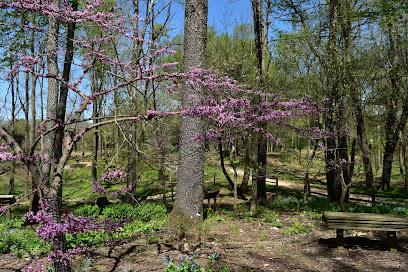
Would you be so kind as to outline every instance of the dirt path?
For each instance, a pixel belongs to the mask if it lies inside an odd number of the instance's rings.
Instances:
[[[283,180],[278,177],[278,186],[285,189],[294,191],[303,192],[304,188],[304,184],[295,183],[287,180]],[[352,201],[370,203],[372,201],[371,197],[363,194],[351,193],[349,199]],[[311,184],[311,194],[321,196],[327,196],[327,190],[325,189],[316,187]],[[395,202],[396,200],[400,203],[408,204],[408,199],[394,199],[390,198],[376,197],[376,201],[380,201]],[[266,183],[272,185],[276,185],[276,179],[266,178]],[[243,170],[239,169],[237,171],[238,175],[243,176]],[[233,174],[233,170],[231,167],[227,167],[227,170]]]

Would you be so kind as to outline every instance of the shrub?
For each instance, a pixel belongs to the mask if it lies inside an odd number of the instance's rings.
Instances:
[[[130,223],[126,224],[121,228],[112,234],[112,238],[116,240],[123,239],[128,239],[142,233],[148,234],[149,233],[153,233],[157,231],[161,230],[162,227],[165,221],[166,220],[157,220],[149,222],[148,223],[136,220]]]
[[[2,254],[11,252],[19,256],[22,256],[26,254],[38,255],[44,252],[49,251],[49,245],[42,242],[33,229],[29,228],[23,228],[25,224],[23,219],[5,219],[3,218],[0,224],[0,253]]]
[[[300,213],[300,216],[308,218],[312,220],[321,220],[322,218],[322,214],[320,212],[308,211],[304,211]]]
[[[66,240],[68,247],[73,248],[80,246],[102,245],[104,244],[104,242],[110,238],[110,234],[104,231],[99,230],[97,231],[89,231],[81,233],[73,234],[67,234],[66,236]]]
[[[278,228],[282,227],[282,223],[280,219],[279,220],[279,215],[275,211],[265,208],[261,208],[260,206],[259,214],[262,219],[267,223],[271,224],[274,227],[278,227]]]
[[[2,229],[0,232],[0,253],[4,254],[10,252],[15,254],[20,257],[28,254],[37,256],[50,250],[50,246],[46,243],[42,242],[33,229]]]
[[[85,205],[79,207],[74,210],[74,215],[82,217],[90,217],[95,218],[99,216],[99,209],[97,205]]]
[[[108,206],[103,210],[102,215],[107,218],[113,220],[117,220],[125,218],[132,220],[139,220],[144,222],[148,222],[154,219],[159,219],[164,217],[167,211],[165,207],[161,205],[150,203],[145,204],[136,206],[129,204],[117,204]]]
[[[293,221],[291,226],[285,229],[283,232],[284,235],[291,235],[295,234],[308,233],[310,230],[310,226],[307,225],[301,222],[301,220],[297,218]]]
[[[338,211],[339,209],[338,205],[335,203],[331,202],[325,198],[314,197],[310,197],[309,201],[307,204],[307,209],[310,210],[317,212],[328,211]]]
[[[137,208],[135,213],[136,219],[140,220],[144,222],[148,222],[152,220],[159,219],[163,218],[166,214],[167,212],[166,208],[162,205],[155,204],[151,203],[146,203],[145,205],[139,206]]]
[[[304,206],[303,200],[292,196],[284,196],[278,195],[273,202],[271,202],[268,206],[273,209],[288,210],[298,210],[302,207]]]
[[[135,213],[136,207],[130,204],[116,204],[112,205],[106,206],[102,213],[102,215],[106,218],[113,220],[119,220],[123,218],[133,219]]]

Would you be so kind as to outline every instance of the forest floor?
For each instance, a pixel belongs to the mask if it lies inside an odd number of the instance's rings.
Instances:
[[[335,248],[335,231],[325,229],[320,219],[307,213],[294,211],[280,212],[279,217],[282,226],[276,227],[259,218],[252,218],[242,215],[237,218],[232,217],[226,212],[231,210],[232,197],[228,195],[220,198],[218,211],[213,213],[200,227],[200,234],[187,242],[183,240],[167,240],[171,234],[165,229],[157,234],[161,242],[152,243],[148,236],[142,235],[134,239],[88,250],[88,256],[93,262],[92,268],[85,271],[116,271],[120,272],[139,271],[165,271],[165,259],[169,257],[175,260],[179,260],[186,256],[193,256],[199,264],[216,268],[228,266],[229,270],[213,270],[218,271],[334,271],[344,272],[349,271],[408,271],[408,233],[401,233],[398,238],[398,251],[390,251],[384,241],[385,233],[364,231],[346,231],[345,247]],[[11,254],[5,254],[0,257],[0,271],[18,271],[32,261],[28,258],[18,258]],[[208,259],[215,254],[221,258],[214,263]],[[301,228],[301,233],[295,233]],[[295,232],[287,231],[292,228]]]
[[[398,234],[398,251],[390,251],[385,242],[385,233],[372,231],[346,231],[345,247],[335,248],[335,231],[326,229],[322,223],[320,210],[310,212],[302,207],[281,209],[277,208],[266,209],[266,215],[272,215],[272,220],[262,216],[252,218],[245,212],[238,212],[238,217],[233,213],[233,196],[225,187],[225,180],[215,161],[214,167],[207,169],[206,185],[211,185],[212,180],[223,181],[220,198],[217,198],[217,212],[211,211],[207,219],[198,227],[199,233],[187,241],[175,239],[171,229],[163,229],[154,234],[139,234],[132,239],[112,242],[103,246],[87,248],[87,254],[82,256],[92,263],[92,267],[85,271],[116,271],[120,272],[141,271],[165,271],[165,260],[172,257],[178,264],[184,256],[194,257],[197,262],[216,271],[328,271],[332,272],[361,271],[408,271],[408,232]],[[279,159],[274,155],[269,163],[277,168],[270,172],[279,174],[279,187],[277,189],[273,178],[267,178],[268,189],[284,194],[282,205],[286,205],[285,197],[295,195],[300,200],[303,189],[303,172],[301,167],[294,167],[293,164]],[[69,181],[65,192],[67,204],[75,203],[79,206],[94,201],[89,182],[83,182],[89,174],[89,166],[72,170],[65,178]],[[14,253],[0,255],[0,271],[19,271],[34,260],[31,256],[17,257]],[[145,171],[143,178],[146,183],[140,185],[141,194],[148,196],[150,200],[161,200],[161,195],[151,180],[157,180],[153,171]],[[319,197],[327,195],[324,184],[319,182],[325,178],[316,171],[313,175],[312,194]],[[350,200],[361,203],[368,203],[372,199],[367,195],[352,192]],[[386,198],[378,197],[377,200],[393,201],[399,198]],[[245,206],[245,200],[238,200],[241,206]],[[227,266],[230,270],[221,270]],[[240,179],[243,173],[239,170]],[[406,199],[400,200],[407,204]],[[213,256],[219,256],[215,261]]]

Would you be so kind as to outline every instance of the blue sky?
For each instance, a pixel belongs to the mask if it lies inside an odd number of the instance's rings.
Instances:
[[[208,22],[209,26],[213,26],[219,32],[228,32],[232,30],[235,25],[243,23],[250,23],[252,20],[252,12],[251,7],[250,0],[208,0],[209,7],[208,16]],[[172,27],[171,35],[175,35],[183,33],[184,13],[184,9],[182,5],[175,3],[174,7],[173,5],[174,16],[171,23]]]
[[[252,17],[251,0],[208,0],[209,9],[208,20],[208,25],[215,28],[218,33],[231,32],[235,26],[244,23],[252,23]],[[175,36],[183,33],[184,17],[184,8],[180,1],[173,1],[172,10],[172,17],[170,23],[170,36]],[[10,96],[6,95],[9,82],[2,81],[7,71],[0,71],[0,120],[9,114],[10,106],[9,102]],[[273,25],[283,30],[288,29],[288,26],[276,21],[272,23]],[[275,33],[269,33],[270,36],[275,36]],[[157,0],[165,3],[168,1],[161,0]],[[19,117],[21,117],[21,110],[19,113]],[[126,0],[125,3],[131,3]],[[36,113],[39,114],[39,109]]]

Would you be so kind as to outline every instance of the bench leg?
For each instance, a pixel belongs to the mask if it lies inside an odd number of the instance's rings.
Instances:
[[[342,229],[336,229],[336,246],[343,246],[344,244],[344,230]]]
[[[214,198],[214,207],[213,208],[215,212],[216,209],[216,195]]]
[[[397,249],[396,240],[396,232],[394,231],[388,231],[387,234],[387,242],[386,240],[388,247],[389,245],[390,250],[395,250]]]

